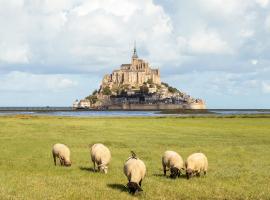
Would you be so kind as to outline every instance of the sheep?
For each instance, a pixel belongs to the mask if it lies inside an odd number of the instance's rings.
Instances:
[[[175,179],[177,176],[180,177],[181,171],[180,171],[181,169],[184,170],[184,163],[182,157],[177,153],[173,151],[165,151],[165,152],[162,157],[162,163],[164,174],[165,177],[166,175],[166,168],[167,166],[170,170],[171,174],[170,173],[170,178],[171,178]]]
[[[208,168],[208,161],[206,156],[202,153],[195,153],[191,155],[187,158],[187,159],[185,163],[186,171],[186,173],[187,179],[191,178],[195,173],[198,176],[200,176],[200,174],[203,170],[205,176]]]
[[[111,153],[109,149],[104,145],[99,143],[92,145],[90,149],[91,159],[93,163],[94,167],[94,171],[96,171],[96,163],[98,166],[98,170],[106,174],[107,174],[108,170],[108,166],[111,159]]]
[[[55,167],[56,165],[56,156],[59,159],[61,167],[62,166],[69,166],[67,167],[71,166],[70,154],[70,150],[69,149],[66,145],[57,143],[57,144],[54,145],[52,149],[52,153],[54,161]]]
[[[126,176],[128,180],[128,182],[127,186],[129,190],[130,193],[134,194],[138,192],[143,191],[141,187],[142,181],[144,178],[146,174],[146,167],[143,161],[138,158],[134,152],[132,152],[132,156],[128,158],[124,165],[124,173]]]

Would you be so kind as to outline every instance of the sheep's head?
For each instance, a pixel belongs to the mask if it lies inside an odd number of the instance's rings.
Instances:
[[[103,173],[107,174],[108,172],[108,167],[103,165],[100,165],[100,171]]]
[[[64,159],[64,165],[68,167],[70,167],[72,163],[70,160]]]
[[[177,176],[180,177],[180,170],[178,168],[174,167],[173,166],[170,170],[171,174],[170,173],[170,178],[171,178],[175,179]]]
[[[71,165],[71,162],[65,162],[65,166],[68,167],[72,166]]]
[[[193,175],[193,170],[189,168],[186,170],[186,173],[187,179],[191,178]]]
[[[129,182],[127,185],[128,188],[130,193],[133,194],[138,193],[136,192],[144,191],[142,189],[137,183],[133,182]]]

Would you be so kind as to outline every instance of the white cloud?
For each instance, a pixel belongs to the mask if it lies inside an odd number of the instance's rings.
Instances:
[[[256,1],[260,6],[264,8],[267,7],[267,6],[269,2],[269,0],[256,0]]]
[[[74,81],[69,79],[57,76],[52,76],[54,77],[48,77],[45,82],[46,82],[47,87],[52,90],[55,91],[64,89],[68,89],[78,85],[77,82]]]
[[[1,44],[0,42],[0,62],[18,64],[24,64],[29,63],[30,55],[31,57],[29,47],[26,45],[10,46],[6,44]]]
[[[96,11],[102,10],[107,13],[116,16],[123,17],[125,22],[126,21],[133,15],[136,10],[140,8],[139,3],[138,5],[135,1],[131,1],[117,0],[119,1],[111,0],[91,0],[93,1],[88,1],[84,2],[80,5],[74,8],[73,11],[77,13],[78,16],[84,16]]]
[[[137,40],[138,53],[141,58],[145,58],[150,63],[161,68],[161,78],[170,74],[187,74],[197,71],[206,73],[217,72],[210,77],[192,74],[185,84],[193,81],[195,86],[185,90],[191,93],[198,90],[197,86],[208,87],[208,80],[218,76],[222,81],[214,83],[213,90],[216,94],[225,92],[228,97],[241,91],[245,87],[256,85],[257,92],[262,92],[262,81],[269,77],[269,71],[263,73],[262,70],[270,64],[269,54],[269,41],[270,21],[268,0],[196,0],[192,1],[178,0],[170,0],[170,4],[164,0],[78,0],[46,0],[42,1],[14,0],[0,0],[0,73],[0,91],[10,88],[15,94],[19,91],[41,91],[49,93],[63,91],[70,91],[70,98],[76,97],[78,84],[84,89],[89,86],[89,90],[99,86],[99,82],[95,81],[90,84],[87,78],[82,86],[80,85],[83,78],[73,79],[77,74],[89,77],[97,76],[95,80],[101,80],[104,73],[107,73],[121,64],[129,61],[134,40]],[[240,74],[243,78],[241,87],[234,80],[238,78],[223,77],[223,73],[234,74]],[[260,77],[249,79],[246,74],[251,72],[258,73]],[[247,89],[243,91],[250,94],[256,90]],[[80,96],[87,95],[88,88]],[[203,97],[204,93],[194,96]],[[178,88],[182,88],[181,82]]]
[[[200,31],[195,33],[188,38],[181,37],[178,37],[178,43],[181,49],[185,48],[188,52],[192,53],[199,54],[231,54],[232,50],[224,39],[221,39],[220,35],[217,32],[213,31],[205,30],[207,31]]]
[[[1,26],[0,37],[8,46],[21,47],[21,44],[28,49],[16,48],[10,50],[5,46],[0,54],[0,59],[11,64],[20,60],[24,63],[30,63],[25,67],[37,66],[42,67],[41,71],[50,72],[51,68],[57,66],[57,69],[68,67],[76,71],[85,70],[87,65],[88,72],[89,70],[98,66],[102,68],[117,64],[121,64],[124,60],[118,55],[123,55],[129,59],[133,42],[136,38],[139,47],[144,48],[144,52],[149,52],[149,57],[154,59],[158,62],[165,60],[177,58],[173,41],[170,19],[161,6],[154,4],[152,0],[140,0],[136,1],[116,0],[98,0],[88,1],[84,0],[80,1],[64,0],[59,1],[47,0],[45,1],[22,1],[22,3],[0,3],[0,10],[1,14],[0,19]],[[168,57],[161,56],[168,52]]]
[[[63,76],[65,75],[42,75],[19,72],[14,71],[16,72],[11,72],[5,75],[0,76],[0,91],[6,91],[13,92],[11,91],[24,92],[56,92],[71,89],[77,86],[77,82],[65,77]]]
[[[268,82],[264,82],[266,81],[262,82],[262,90],[263,92],[268,94],[269,92],[270,94],[270,83]]]
[[[209,12],[219,16],[230,17],[233,15],[239,15],[243,14],[243,13],[251,3],[251,1],[249,0],[198,0],[198,1],[203,9],[207,12]]]
[[[258,64],[258,60],[257,59],[253,59],[249,62],[251,62],[251,64],[256,65]]]
[[[240,36],[245,38],[249,38],[253,36],[254,36],[254,30],[241,30],[240,32]]]
[[[266,31],[270,32],[270,16],[269,14],[265,20],[265,27]]]

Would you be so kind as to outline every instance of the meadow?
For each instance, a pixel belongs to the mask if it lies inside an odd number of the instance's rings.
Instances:
[[[134,199],[270,199],[270,118],[263,117],[253,118],[226,118],[202,117],[190,118],[163,117],[103,118],[45,117],[39,116],[0,116],[0,199]],[[175,180],[163,176],[161,157],[165,150],[176,150],[185,160],[192,152],[202,152],[207,155],[209,163],[209,170],[206,176],[197,177],[187,180],[184,175]],[[135,197],[129,194],[126,188],[127,180],[123,173],[123,164],[130,155],[130,150],[134,150],[145,163],[147,168],[147,175],[142,184],[143,192]],[[90,161],[89,144],[100,142],[108,146],[112,153],[112,158],[108,174],[94,173],[92,169],[93,165]],[[54,166],[51,151],[52,145],[60,142],[68,145],[71,151],[72,167],[67,167]]]

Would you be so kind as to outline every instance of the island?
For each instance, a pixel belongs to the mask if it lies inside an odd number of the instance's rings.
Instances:
[[[130,64],[122,64],[119,69],[114,70],[111,74],[106,74],[103,79],[99,89],[92,92],[92,94],[80,100],[76,100],[73,104],[73,109],[86,109],[109,110],[160,110],[183,109],[206,109],[206,104],[202,99],[194,98],[189,95],[166,83],[161,81],[160,76],[160,70],[152,68],[148,62],[138,57],[136,47],[134,45],[133,53]]]

